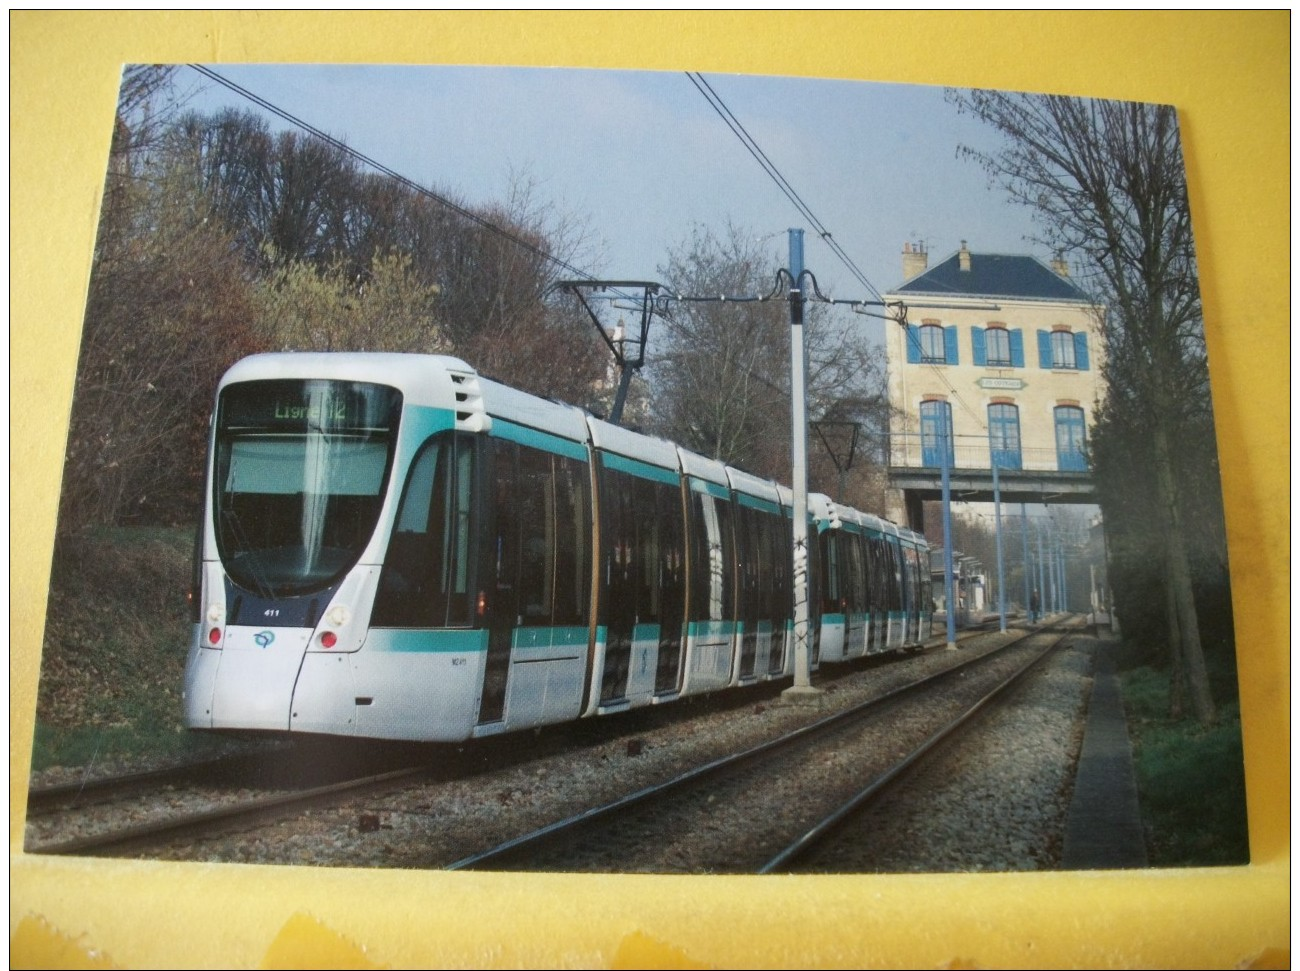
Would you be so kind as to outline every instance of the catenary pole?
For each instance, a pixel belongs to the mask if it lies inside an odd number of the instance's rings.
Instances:
[[[945,557],[946,634],[947,638],[946,649],[956,650],[955,625],[955,605],[953,547],[951,537],[951,499],[949,446],[952,440],[951,417],[951,405],[946,402],[940,410],[940,423],[942,427],[939,444],[941,468],[942,514],[943,537]]]
[[[1000,623],[1000,631],[1005,632],[1007,628],[1006,611],[1005,584],[1000,491],[998,471],[998,461],[995,453],[992,457],[992,471],[995,511],[995,529],[997,564],[999,613]]]
[[[809,567],[808,533],[807,448],[806,368],[804,339],[802,278],[804,272],[803,229],[788,230],[790,286],[789,296],[791,329],[791,381],[792,417],[791,436],[792,458],[792,504],[794,616],[793,622],[794,650],[794,683],[782,696],[795,702],[816,698],[822,692],[811,687],[811,668],[808,571]]]
[[[1022,532],[1022,569],[1024,584],[1024,607],[1026,614],[1026,618],[1032,622],[1033,617],[1029,616],[1031,599],[1031,565],[1028,534],[1028,522],[1025,502],[1020,502],[1020,513]]]

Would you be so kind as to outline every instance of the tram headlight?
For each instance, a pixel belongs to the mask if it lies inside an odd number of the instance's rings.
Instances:
[[[218,603],[214,603],[209,606],[207,613],[207,618],[212,625],[220,625],[224,618],[224,607]]]
[[[326,619],[332,626],[341,627],[345,625],[350,618],[350,612],[346,606],[340,604],[334,606],[328,611]]]

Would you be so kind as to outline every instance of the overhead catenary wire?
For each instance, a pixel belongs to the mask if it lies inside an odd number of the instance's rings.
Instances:
[[[688,77],[713,108],[787,198],[855,278],[878,302],[884,303],[882,295],[840,245],[831,232],[812,210],[704,77],[699,72],[686,72]]]
[[[686,72],[690,80],[786,197],[854,277],[860,282],[881,306],[888,306],[882,295],[840,245],[833,235],[812,210],[704,77],[699,72]],[[922,362],[928,364],[963,409],[983,427],[984,420],[962,396],[942,372],[930,362]],[[894,313],[872,313],[864,309],[859,311],[906,327],[906,307],[897,307]],[[813,277],[813,292],[822,302],[833,303],[848,302],[862,307],[867,301],[833,301],[821,294]],[[913,341],[917,338],[910,329],[904,329],[908,339]]]
[[[190,63],[189,67],[201,75],[223,86],[266,111],[320,140],[358,162],[390,178],[492,233],[577,276],[590,278],[592,274],[533,244],[448,198],[426,187],[369,156],[349,146],[341,140],[325,132],[202,64]]]
[[[457,215],[510,242],[577,277],[593,279],[592,272],[576,266],[520,237],[501,226],[406,176],[204,65],[190,62],[189,67],[202,76],[224,87],[265,111],[327,144],[348,157],[435,202]],[[843,249],[825,226],[703,77],[697,73],[688,72],[688,76],[732,131],[840,260],[881,306],[885,305],[883,297]],[[760,302],[779,298],[783,272],[778,273],[773,292],[751,296],[718,295],[696,296],[673,293],[670,289],[665,295],[679,301]],[[812,284],[811,298],[823,303],[850,304],[859,312],[905,325],[905,308],[895,315],[867,311],[863,300],[833,300],[820,292],[815,277],[805,271]],[[960,395],[952,388],[954,397],[961,401]],[[962,402],[964,408],[974,415],[969,406]]]

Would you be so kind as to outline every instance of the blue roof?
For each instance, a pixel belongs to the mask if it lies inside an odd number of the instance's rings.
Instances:
[[[936,295],[994,297],[1091,302],[1086,294],[1068,280],[1053,271],[1036,258],[1027,256],[970,253],[970,270],[960,270],[960,253],[955,252],[947,259],[904,283],[890,292],[902,295]]]

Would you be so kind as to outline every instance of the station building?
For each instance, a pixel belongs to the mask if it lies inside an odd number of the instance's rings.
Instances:
[[[887,301],[901,300],[907,306],[906,324],[887,328],[888,393],[892,409],[889,474],[889,518],[922,529],[921,501],[940,497],[941,443],[946,441],[953,499],[991,502],[995,463],[1003,501],[1092,503],[1095,499],[1086,456],[1088,438],[1103,392],[1101,373],[1103,346],[1099,332],[1102,312],[1070,278],[1067,263],[1058,257],[1047,264],[1032,256],[976,253],[963,240],[959,249],[931,267],[925,247],[906,243],[902,255],[905,281],[884,296]]]

